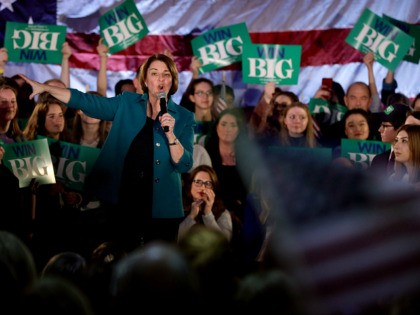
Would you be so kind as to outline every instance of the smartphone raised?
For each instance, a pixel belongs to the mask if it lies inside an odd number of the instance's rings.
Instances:
[[[322,86],[328,87],[327,88],[332,90],[333,80],[332,78],[323,78],[322,81]]]

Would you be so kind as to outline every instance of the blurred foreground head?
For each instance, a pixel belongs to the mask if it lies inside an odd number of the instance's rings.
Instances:
[[[111,281],[111,292],[113,296],[115,309],[119,314],[131,314],[137,309],[139,313],[143,310],[152,309],[158,314],[168,313],[182,310],[188,314],[188,309],[196,311],[193,306],[196,299],[196,281],[187,261],[178,249],[173,245],[161,242],[153,242],[130,253],[116,264]]]
[[[26,289],[33,285],[33,284],[37,279],[37,272],[34,259],[29,249],[23,241],[14,234],[4,230],[0,230],[0,298],[2,310],[6,313],[15,308],[18,300]]]

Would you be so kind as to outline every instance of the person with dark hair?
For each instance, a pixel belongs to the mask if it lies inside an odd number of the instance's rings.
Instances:
[[[372,131],[371,136],[371,140],[379,140],[380,136],[378,131],[380,123],[376,116],[372,115],[373,112],[380,112],[376,108],[371,110],[372,100],[372,93],[369,86],[363,82],[358,81],[352,83],[347,89],[346,94],[344,97],[345,106],[347,107],[347,111],[354,109],[361,109],[367,113],[370,130]],[[343,117],[340,120],[328,126],[324,129],[321,144],[324,146],[333,148],[339,145],[345,128],[343,125]]]
[[[38,277],[37,271],[34,259],[30,250],[26,244],[16,235],[8,231],[0,230],[0,286],[1,308],[3,314],[12,314],[11,310],[15,310],[23,293],[34,284]]]
[[[179,223],[183,216],[181,174],[189,171],[193,164],[193,139],[195,123],[193,113],[174,103],[171,97],[178,89],[178,72],[174,60],[163,54],[153,54],[142,64],[139,79],[144,94],[127,92],[111,98],[81,92],[77,90],[54,87],[34,81],[21,74],[21,77],[32,86],[34,92],[31,96],[44,92],[48,92],[71,108],[80,109],[89,116],[113,122],[113,126],[90,174],[85,181],[86,191],[99,200],[109,209],[110,238],[121,241],[128,251],[146,242],[156,239],[176,242]]]
[[[182,95],[182,97],[179,104],[184,107],[188,109],[192,112],[194,112],[194,105],[192,101],[190,99],[190,89],[192,89],[191,85],[194,80],[199,78],[199,70],[202,65],[201,62],[197,56],[192,56],[190,65],[190,69],[192,73],[192,78],[185,91]]]
[[[201,138],[209,133],[210,128],[216,117],[213,109],[214,105],[214,86],[212,81],[206,78],[198,78],[192,80],[185,93],[180,105],[187,108],[194,113],[196,124],[194,135],[194,143],[204,144],[204,140]]]
[[[249,127],[250,125],[252,131],[256,132],[260,129],[259,126],[264,124],[264,120],[267,115],[271,110],[270,101],[271,103],[274,93],[282,91],[280,88],[276,87],[275,82],[269,82],[264,85],[264,89],[262,94],[257,104],[253,110],[250,116],[249,123]]]
[[[381,124],[379,130],[381,137],[382,142],[392,144],[395,140],[396,134],[397,136],[397,131],[401,126],[405,124],[406,117],[408,112],[410,112],[410,108],[408,105],[400,104],[395,104],[387,107],[384,112],[378,113]],[[387,179],[394,171],[394,167],[395,155],[391,147],[390,149],[382,153],[376,155],[372,160],[369,169],[375,172],[377,176],[385,176]]]
[[[405,124],[415,124],[420,125],[420,111],[409,111],[408,113],[407,111],[407,116],[405,120]]]
[[[295,93],[278,89],[272,94],[269,100],[268,105],[266,105],[265,101],[261,100],[255,108],[250,118],[250,123],[249,123],[251,135],[260,138],[265,138],[278,137],[282,124],[285,109],[293,103],[299,101],[298,97]],[[270,93],[268,89],[271,85],[266,84],[264,95]]]
[[[61,252],[56,254],[49,259],[43,267],[41,271],[41,277],[51,277],[51,276],[63,278],[73,283],[79,288],[83,290],[86,284],[86,273],[87,263],[85,258],[76,252],[69,252]]]
[[[329,101],[333,102],[332,103],[344,105],[345,104],[344,100],[345,92],[341,84],[333,80],[332,79],[332,84],[331,86],[321,85],[319,89],[315,92],[314,98],[320,98]]]
[[[220,113],[212,128],[211,132],[206,138],[205,146],[211,158],[213,167],[216,172],[220,186],[220,196],[224,204],[231,214],[232,218],[232,237],[231,241],[232,249],[237,257],[242,257],[243,245],[242,226],[245,203],[251,178],[250,173],[253,170],[252,159],[253,152],[250,152],[250,143],[242,111],[238,108],[231,108],[225,110]]]
[[[369,123],[369,113],[365,110],[361,108],[353,108],[345,113],[342,119],[343,124],[342,125],[341,138],[351,139],[358,140],[372,140],[372,131],[371,127]],[[346,158],[341,156],[341,143],[334,148],[332,154],[333,161],[338,163],[342,163],[349,166],[352,165],[350,160]]]
[[[349,110],[344,114],[342,119],[344,124],[343,123],[343,127],[342,133],[343,137],[350,139],[365,140],[372,139],[372,135],[369,123],[369,115],[367,111],[363,109],[359,108],[356,108]]]
[[[213,168],[207,165],[200,165],[193,169],[189,174],[189,178],[184,184],[184,199],[185,219],[180,223],[178,237],[178,241],[183,237],[190,228],[197,224],[204,224],[204,225],[222,232],[225,237],[230,241],[232,237],[232,218],[228,209],[226,209],[220,196],[220,190],[217,175]]]
[[[211,158],[213,167],[217,174],[219,180],[220,186],[221,197],[227,209],[240,219],[242,218],[244,202],[247,194],[247,187],[249,180],[241,174],[241,170],[244,157],[240,153],[240,148],[246,145],[247,136],[246,127],[242,113],[239,108],[231,108],[221,112],[214,124],[210,133],[206,138],[205,146]]]
[[[105,141],[108,133],[106,130],[106,121],[91,117],[87,115],[81,110],[76,110],[76,114],[73,120],[73,124],[71,130],[72,142],[78,144],[91,147],[98,148],[102,148]],[[96,94],[97,95],[102,95],[95,91],[89,91],[88,93]]]
[[[114,89],[115,95],[118,95],[125,91],[135,92],[136,90],[135,85],[134,87],[133,80],[131,79],[121,79],[115,84]]]
[[[39,136],[46,137],[56,140],[67,141],[71,141],[71,137],[66,125],[65,113],[67,108],[65,104],[46,92],[38,100],[23,132],[23,134],[26,140],[36,140]]]
[[[34,100],[29,98],[29,95],[33,92],[32,87],[21,79],[17,74],[11,77],[19,84],[18,88],[17,101],[19,113],[19,125],[21,129],[25,128],[27,121],[33,111],[36,104]]]
[[[383,82],[381,93],[381,98],[382,102],[386,107],[390,105],[399,103],[401,104],[410,105],[410,103],[408,97],[402,93],[396,92],[397,87],[398,89],[398,84],[395,78],[395,74],[394,71],[392,71],[388,70],[385,77],[382,82]]]
[[[3,76],[0,80],[0,139],[5,143],[11,143],[19,141],[23,141],[22,131],[19,125],[18,114],[18,91],[19,87],[15,81],[11,79]],[[0,156],[1,161],[2,156]]]
[[[15,314],[25,314],[33,312],[40,313],[46,315],[53,315],[57,314],[66,315],[95,315],[88,297],[74,284],[66,278],[47,276],[39,279],[26,291],[21,300],[21,303],[15,306],[17,313]]]
[[[390,95],[386,106],[389,106],[395,104],[402,104],[408,106],[410,105],[410,101],[409,101],[408,97],[401,93],[395,93],[391,95]]]
[[[118,244],[114,242],[104,241],[94,248],[87,260],[86,275],[87,284],[84,291],[85,291],[91,302],[93,308],[96,314],[109,314],[109,309],[112,304],[111,301],[112,297],[109,289],[112,273],[115,266],[120,260],[127,256],[127,252]]]
[[[420,111],[420,94],[419,92],[413,100],[411,104],[411,107],[413,111]]]
[[[66,187],[63,181],[57,180],[55,183],[40,185],[34,182],[32,191],[33,203],[32,216],[33,228],[31,242],[31,248],[34,253],[38,268],[41,268],[51,256],[57,253],[68,249],[76,244],[76,241],[79,237],[78,230],[75,226],[79,213],[78,209],[82,201],[82,196],[80,192]],[[52,159],[54,171],[59,168],[59,158],[62,154],[62,141],[71,142],[71,138],[66,127],[65,111],[66,107],[64,103],[47,93],[43,93],[43,97],[38,98],[35,108],[29,119],[27,124],[23,132],[24,137],[28,141],[35,140],[44,137],[48,139],[49,151]]]
[[[197,279],[194,272],[183,255],[175,244],[170,244],[160,241],[154,241],[146,245],[131,252],[125,257],[118,261],[111,277],[110,290],[112,298],[112,312],[109,314],[119,314],[123,315],[132,314],[142,310],[152,310],[157,314],[167,314],[171,313],[196,314],[200,307],[206,308],[199,300]]]
[[[323,110],[315,113],[311,113],[316,138],[321,145],[327,146],[331,146],[330,139],[331,135],[329,129],[337,123],[341,118],[343,106],[345,106],[344,98],[345,94],[344,90],[340,83],[335,81],[331,78],[323,78],[321,86],[316,92],[312,99],[320,99],[327,103],[330,111]]]
[[[6,77],[0,77],[0,198],[1,202],[0,221],[0,229],[6,230],[14,233],[27,242],[29,241],[32,227],[30,211],[31,201],[31,197],[28,188],[19,188],[19,181],[3,160],[4,155],[6,152],[6,145],[26,140],[19,125],[19,120],[18,85],[13,79]]]

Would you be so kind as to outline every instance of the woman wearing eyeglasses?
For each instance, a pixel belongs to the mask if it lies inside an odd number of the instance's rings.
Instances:
[[[200,165],[191,171],[189,179],[185,182],[184,191],[184,203],[185,219],[180,223],[178,233],[178,241],[183,237],[190,228],[197,224],[204,224],[204,225],[222,232],[230,242],[232,235],[232,218],[230,213],[225,207],[219,193],[219,182],[215,170],[211,167],[207,165]]]
[[[194,143],[198,143],[203,144],[204,138],[202,137],[209,133],[211,125],[215,119],[213,108],[214,98],[214,86],[212,80],[205,78],[197,78],[192,80],[184,94],[182,99],[180,105],[187,108],[194,113],[196,124],[194,131]]]

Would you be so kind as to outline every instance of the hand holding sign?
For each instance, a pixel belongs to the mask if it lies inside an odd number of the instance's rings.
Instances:
[[[406,54],[415,39],[408,35],[386,20],[376,15],[368,9],[365,10],[346,39],[347,43],[365,54],[371,51],[375,54],[375,59],[384,66],[391,71],[394,71]]]

